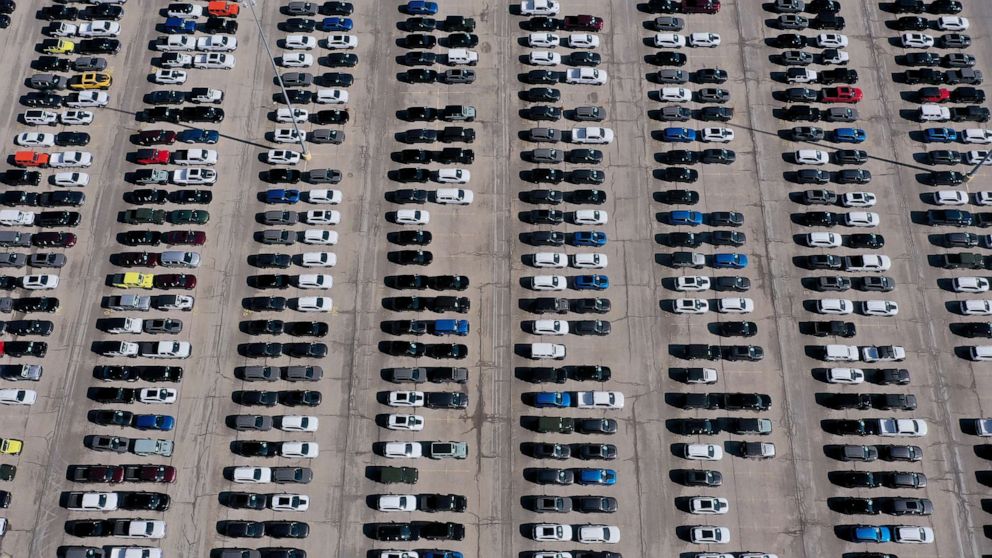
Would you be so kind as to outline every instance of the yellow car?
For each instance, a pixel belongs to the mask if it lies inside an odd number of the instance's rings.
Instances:
[[[0,455],[17,455],[21,453],[23,446],[23,441],[16,439],[12,439],[0,438]]]
[[[110,74],[101,72],[86,72],[72,77],[69,84],[69,88],[79,90],[102,89],[108,89],[112,83],[112,77]]]
[[[43,52],[53,54],[65,54],[72,53],[75,48],[75,44],[70,41],[62,39],[47,39],[42,42],[42,48]]]
[[[153,288],[154,275],[135,272],[126,272],[128,273],[112,275],[112,286],[120,288],[136,288],[149,289]]]

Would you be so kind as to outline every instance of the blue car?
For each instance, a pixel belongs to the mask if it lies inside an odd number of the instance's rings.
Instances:
[[[697,211],[683,210],[670,211],[669,216],[670,224],[675,225],[679,225],[698,226],[703,224],[703,214]]]
[[[438,11],[438,4],[434,2],[430,2],[421,0],[410,0],[405,6],[405,13],[412,15],[435,15]]]
[[[460,552],[444,550],[430,550],[432,551],[423,552],[419,555],[423,558],[463,558],[463,554]]]
[[[863,129],[855,128],[838,128],[832,133],[833,141],[840,143],[853,143],[855,144],[864,142],[867,138],[867,134]]]
[[[167,415],[135,415],[133,419],[132,426],[137,429],[142,430],[172,431],[175,425],[175,419]]]
[[[599,247],[604,246],[607,242],[607,236],[605,232],[599,231],[579,231],[571,234],[571,244],[575,246],[582,246]]]
[[[220,135],[218,131],[214,130],[192,129],[188,129],[182,131],[177,134],[176,138],[179,142],[186,143],[193,143],[216,144],[219,140]]]
[[[571,398],[570,394],[562,392],[540,392],[534,395],[534,406],[540,408],[566,408],[571,406]]]
[[[928,143],[948,143],[956,141],[958,139],[958,135],[955,130],[948,128],[929,128],[924,131],[924,141]]]
[[[573,285],[576,290],[606,290],[609,286],[609,280],[607,276],[603,275],[580,275],[574,277],[574,281]]]
[[[575,479],[575,483],[582,485],[615,485],[617,476],[616,471],[611,469],[581,469]]]
[[[322,20],[319,26],[320,31],[351,31],[353,28],[353,20],[349,18],[333,17],[329,17]]]
[[[892,539],[890,527],[880,526],[859,525],[853,527],[851,534],[851,542],[867,542],[880,543],[891,542]]]
[[[694,129],[671,127],[663,130],[663,141],[681,143],[687,143],[696,141],[698,135]]]
[[[294,204],[300,201],[300,193],[298,190],[288,189],[270,189],[265,192],[265,203],[272,204]]]
[[[746,268],[748,264],[748,257],[743,254],[733,254],[719,253],[714,255],[713,260],[713,267],[717,268],[740,269]]]

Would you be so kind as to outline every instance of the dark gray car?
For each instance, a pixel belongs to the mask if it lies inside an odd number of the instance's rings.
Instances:
[[[683,29],[685,25],[685,20],[681,18],[672,16],[661,16],[655,18],[652,23],[654,30],[659,31],[679,31]]]
[[[0,268],[9,267],[20,268],[25,266],[28,258],[27,255],[18,253],[0,253]]]
[[[66,264],[67,260],[66,255],[59,253],[37,253],[31,255],[28,261],[28,265],[32,267],[47,268],[61,268]]]
[[[544,148],[540,149],[536,149],[531,152],[531,161],[538,163],[561,163],[564,159],[564,153],[558,149],[551,149]]]
[[[267,225],[290,225],[295,224],[298,220],[297,214],[292,212],[275,210],[273,211],[267,211],[263,213],[262,218],[263,223]]]
[[[596,122],[604,120],[606,116],[606,112],[603,107],[595,106],[580,106],[575,109],[573,117],[576,121],[596,121]]]
[[[293,1],[286,4],[285,9],[285,14],[292,16],[313,16],[317,14],[317,6],[315,3],[302,1]]]
[[[340,130],[322,129],[317,129],[307,133],[307,140],[313,143],[320,144],[326,143],[335,144],[342,144],[345,138],[345,132]]]
[[[312,184],[320,184],[324,183],[329,184],[335,184],[340,182],[342,178],[342,175],[340,171],[335,169],[313,169],[306,172],[304,178],[305,181]]]
[[[274,467],[272,470],[272,480],[276,483],[284,483],[307,484],[311,482],[313,478],[313,474],[312,469],[305,467]]]
[[[658,119],[664,121],[688,121],[691,117],[691,111],[685,107],[677,106],[668,106],[661,109],[658,114]]]
[[[825,110],[822,116],[825,121],[832,122],[853,122],[859,120],[859,112],[855,109],[844,107],[832,107]]]
[[[243,370],[240,379],[247,381],[274,381],[278,379],[278,370],[276,367],[266,366],[246,366]]]
[[[313,84],[314,78],[312,74],[305,72],[289,72],[282,75],[283,84],[287,87],[307,87]]]
[[[73,63],[73,70],[77,72],[94,71],[102,71],[106,69],[108,64],[106,59],[98,57],[82,56],[84,57],[77,58]]]
[[[318,366],[288,366],[283,369],[282,376],[284,380],[293,382],[300,381],[318,381],[322,378],[323,374],[322,368]]]
[[[229,425],[234,429],[240,431],[267,431],[271,429],[273,424],[273,420],[271,416],[257,415],[234,415],[229,418]]]
[[[680,84],[687,83],[689,79],[688,73],[685,70],[672,68],[666,68],[656,72],[654,77],[656,82],[664,84]]]
[[[527,136],[530,141],[537,142],[556,143],[561,140],[561,132],[556,129],[540,127],[532,128],[528,131]]]
[[[295,243],[295,235],[292,231],[277,229],[263,230],[260,236],[260,242],[264,244],[273,245],[291,245]]]

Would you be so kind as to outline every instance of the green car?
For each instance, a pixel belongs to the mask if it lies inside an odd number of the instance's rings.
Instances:
[[[202,210],[176,210],[168,212],[167,221],[172,224],[206,224],[209,220],[209,212]]]

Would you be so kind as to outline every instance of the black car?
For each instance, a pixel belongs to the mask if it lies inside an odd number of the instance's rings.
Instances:
[[[757,326],[754,322],[746,321],[742,321],[740,322],[720,322],[717,328],[720,335],[724,336],[749,337],[754,336],[757,332]]]
[[[444,275],[442,276],[436,276],[428,278],[428,284],[431,289],[436,290],[464,290],[468,288],[469,284],[469,277],[458,275]]]
[[[325,73],[320,76],[320,82],[324,85],[332,87],[350,87],[354,82],[354,77],[350,74],[334,72]]]
[[[689,168],[681,167],[667,167],[661,171],[658,177],[662,180],[670,182],[687,183],[695,183],[698,179],[698,171]]]
[[[732,120],[734,113],[734,109],[729,107],[708,106],[701,109],[696,117],[702,121],[713,121],[726,122]]]
[[[312,32],[316,27],[316,21],[303,18],[289,18],[284,21],[281,26],[282,30],[289,32]]]
[[[6,323],[5,332],[15,336],[25,336],[29,335],[48,336],[52,333],[54,326],[52,322],[47,320],[15,320]]]
[[[171,498],[167,494],[155,492],[128,492],[118,491],[118,508],[124,510],[147,511],[165,511],[169,509],[171,502]]]
[[[837,68],[829,70],[825,70],[818,73],[817,78],[817,82],[824,85],[841,84],[855,84],[859,81],[859,76],[856,70],[845,68]]]
[[[543,105],[537,105],[521,109],[520,113],[521,117],[527,119],[537,121],[556,121],[560,119],[562,115],[562,109],[558,107]]]
[[[886,243],[883,235],[875,233],[858,233],[847,235],[844,239],[845,245],[854,248],[868,248],[875,249],[882,248]]]
[[[380,523],[375,525],[372,534],[373,539],[381,541],[417,541],[420,537],[418,530],[411,523]]]
[[[324,322],[287,322],[285,326],[284,332],[290,335],[295,336],[320,337],[326,336],[329,331],[329,326]]]
[[[727,149],[706,149],[700,153],[700,161],[705,164],[732,164],[736,159],[736,154],[734,151]]]
[[[45,92],[32,91],[21,97],[21,104],[30,107],[53,108],[61,107],[63,101],[63,97],[59,95]]]
[[[451,48],[472,48],[478,46],[479,42],[479,35],[462,32],[450,33],[445,39],[448,47]]]
[[[41,178],[41,172],[18,169],[12,169],[0,173],[0,182],[12,186],[36,186],[40,184]]]
[[[646,61],[652,65],[661,66],[671,66],[680,67],[686,64],[687,60],[687,56],[682,53],[670,51],[660,51],[653,54],[646,56]]]
[[[38,19],[47,20],[75,21],[79,16],[79,8],[67,6],[63,4],[53,4],[41,8],[38,13]]]
[[[803,49],[806,45],[806,38],[802,35],[791,33],[786,34],[781,34],[774,38],[773,41],[776,47],[786,49]]]
[[[413,189],[402,189],[400,190],[396,190],[390,193],[390,202],[401,204],[421,204],[426,203],[428,196],[427,192],[425,190]]]
[[[609,299],[603,298],[583,298],[581,299],[572,299],[569,304],[569,308],[572,312],[579,313],[589,313],[604,314],[609,312],[611,308],[611,303]]]
[[[273,94],[273,101],[280,104],[309,104],[311,101],[314,93],[305,89],[288,89],[285,96],[282,92],[280,92]]]
[[[721,84],[726,82],[728,78],[728,73],[722,69],[715,69],[705,68],[696,71],[693,75],[693,79],[696,83],[705,84]]]
[[[783,118],[790,121],[797,121],[818,122],[821,116],[819,110],[807,105],[792,105],[783,111]]]
[[[235,34],[237,31],[239,26],[238,22],[232,19],[220,17],[209,16],[204,25],[204,32],[212,34],[222,33],[225,34]]]
[[[533,88],[521,92],[521,96],[524,100],[532,102],[556,102],[560,100],[561,96],[560,90],[552,88]]]
[[[682,190],[677,189],[673,190],[666,190],[655,193],[655,200],[667,204],[673,204],[694,205],[698,203],[700,198],[698,192],[690,190]]]
[[[36,70],[42,72],[70,72],[72,65],[70,59],[54,56],[44,55],[46,56],[41,56],[33,62],[32,61],[31,67]]]
[[[532,31],[552,31],[560,29],[561,25],[560,21],[552,18],[541,16],[543,17],[533,17],[520,25]]]
[[[587,204],[600,205],[606,202],[607,195],[604,191],[588,189],[580,189],[569,192],[565,197],[569,203],[578,204]]]
[[[579,51],[581,52],[573,52],[568,58],[568,63],[574,66],[593,67],[597,66],[603,61],[600,54],[593,52]]]
[[[672,471],[672,476],[678,483],[686,486],[713,487],[717,487],[722,485],[723,479],[721,472],[713,470],[687,469],[677,469]]]
[[[424,246],[430,244],[432,240],[432,232],[423,230],[406,230],[404,231],[395,231],[387,233],[387,241],[399,245],[417,245]]]
[[[451,494],[444,495],[440,494],[420,494],[417,498],[417,509],[428,513],[441,512],[464,512],[467,508],[467,500],[464,496]]]

